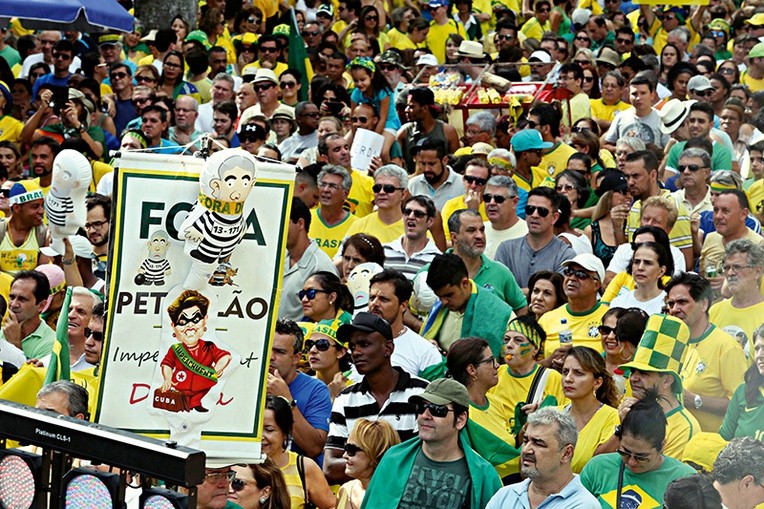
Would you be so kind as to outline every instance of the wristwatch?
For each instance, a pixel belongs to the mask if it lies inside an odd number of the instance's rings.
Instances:
[[[696,410],[701,408],[703,404],[703,401],[700,395],[698,394],[696,394],[694,398],[694,407]]]
[[[290,404],[291,408],[293,409],[297,407],[297,400],[293,398]]]
[[[615,426],[614,433],[613,433],[615,437],[621,438],[622,434],[622,429],[620,424]]]

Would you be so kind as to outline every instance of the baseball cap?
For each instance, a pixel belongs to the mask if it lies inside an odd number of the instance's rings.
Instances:
[[[121,35],[114,33],[107,33],[98,37],[98,42],[99,46],[108,45],[115,45],[121,42]]]
[[[751,50],[748,55],[749,59],[750,58],[764,57],[764,42],[760,42],[755,45]],[[764,25],[764,21],[763,19],[762,25]]]
[[[11,187],[9,195],[9,202],[11,205],[18,204],[23,204],[35,200],[43,200],[44,198],[43,192],[39,184],[33,180],[24,180],[17,182]]]
[[[548,142],[544,142],[539,131],[532,129],[526,129],[515,133],[511,140],[511,145],[516,153],[531,150],[548,149],[552,147],[554,143]]]
[[[602,174],[602,179],[598,188],[595,192],[596,195],[600,197],[605,193],[609,191],[626,191],[628,188],[627,180],[623,173],[617,170],[604,170]]]
[[[745,23],[754,26],[760,26],[764,25],[764,13],[756,13],[749,19],[745,20]]]
[[[340,326],[337,332],[337,339],[339,343],[349,344],[351,334],[356,331],[369,332],[379,332],[387,341],[392,341],[393,337],[391,328],[388,322],[381,317],[367,312],[361,312],[355,315],[351,323]]]
[[[539,50],[532,53],[528,59],[529,62],[534,60],[534,59],[540,62],[545,63],[551,63],[552,61],[551,57],[548,52]]]
[[[448,0],[430,0],[428,4],[429,7],[434,9],[440,7],[448,7]]]
[[[455,380],[446,378],[440,378],[429,383],[426,389],[421,393],[410,397],[408,402],[413,403],[419,400],[424,400],[437,405],[446,405],[449,403],[454,403],[469,408],[470,404],[470,400],[469,395],[465,386]]]
[[[405,69],[402,59],[399,53],[391,50],[387,50],[380,55],[379,60],[380,65],[383,63],[395,65],[402,69]]]
[[[280,84],[273,70],[265,68],[258,69],[254,79],[252,82],[254,83],[263,82],[267,81],[277,85]]]
[[[200,30],[191,31],[186,37],[184,41],[194,41],[198,42],[204,46],[208,51],[211,46],[206,34]]]
[[[434,55],[430,54],[425,54],[420,56],[416,63],[417,66],[422,65],[438,66],[439,64],[437,59]]]
[[[698,91],[713,90],[714,88],[710,81],[707,77],[701,75],[697,75],[692,77],[689,81],[687,86],[688,90]]]
[[[594,255],[589,253],[583,253],[577,255],[573,258],[562,263],[562,267],[566,267],[573,264],[578,265],[589,271],[596,272],[600,283],[605,279],[605,269],[601,260]]]
[[[317,10],[316,15],[316,17],[323,15],[332,18],[334,17],[334,14],[332,5],[328,4],[321,4]]]

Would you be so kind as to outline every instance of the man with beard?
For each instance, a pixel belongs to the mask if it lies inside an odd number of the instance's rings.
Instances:
[[[465,191],[464,182],[460,175],[447,166],[447,150],[445,142],[439,139],[429,138],[423,138],[416,143],[411,152],[415,159],[418,175],[411,178],[408,188],[410,195],[423,195],[432,199],[436,207],[440,211],[449,200],[463,195]]]
[[[498,491],[487,505],[486,509],[539,507],[542,503],[546,509],[564,508],[591,509],[599,509],[600,505],[596,498],[585,489],[578,476],[572,472],[571,463],[578,436],[576,425],[571,417],[552,407],[545,407],[529,415],[523,439],[520,468],[525,480],[505,487]]]
[[[400,128],[397,136],[397,140],[401,147],[406,168],[410,170],[414,167],[414,148],[420,140],[429,139],[440,141],[444,146],[443,154],[456,152],[460,146],[458,135],[454,127],[436,118],[437,113],[433,91],[426,87],[416,87],[409,90],[405,111],[409,121]],[[444,180],[437,180],[431,184],[435,190]],[[435,199],[437,208],[442,209],[442,203],[439,204],[437,199],[429,195]]]
[[[93,274],[100,279],[106,279],[105,275],[109,251],[110,229],[111,198],[98,194],[94,194],[89,197],[86,202],[87,214],[85,226],[87,237],[91,244],[93,253]]]
[[[52,173],[53,161],[60,151],[60,144],[50,137],[43,136],[32,142],[30,150],[31,172],[37,183],[42,189],[45,195],[52,184]]]
[[[369,484],[363,508],[388,509],[396,508],[407,509],[429,507],[434,503],[441,509],[458,509],[463,507],[484,508],[502,484],[494,468],[471,448],[464,429],[467,425],[470,400],[466,387],[453,379],[439,379],[430,383],[422,394],[409,397],[409,404],[415,406],[419,431],[418,438],[395,446],[386,452]]]

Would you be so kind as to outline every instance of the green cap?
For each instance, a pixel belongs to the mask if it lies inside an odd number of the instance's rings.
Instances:
[[[469,408],[470,404],[470,398],[465,386],[458,382],[452,379],[441,378],[431,382],[427,387],[423,393],[410,397],[408,402],[414,403],[418,400],[425,400],[438,405],[446,405],[449,403],[454,403]]]
[[[748,58],[764,57],[764,42],[760,42],[753,47],[749,53]]]
[[[199,30],[192,31],[186,36],[185,41],[195,41],[200,43],[207,49],[211,48],[207,35],[203,31]]]

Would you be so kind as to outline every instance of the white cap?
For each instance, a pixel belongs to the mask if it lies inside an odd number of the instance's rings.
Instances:
[[[585,269],[597,273],[599,281],[603,283],[605,276],[605,269],[601,260],[592,254],[587,253],[577,254],[574,258],[562,263],[563,268],[573,264],[579,265]]]
[[[436,57],[431,54],[425,54],[421,55],[417,61],[416,65],[423,65],[438,66],[439,64]]]
[[[530,61],[535,58],[536,59],[543,63],[551,63],[552,61],[551,57],[548,52],[539,50],[532,53],[528,59]]]

